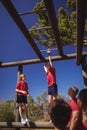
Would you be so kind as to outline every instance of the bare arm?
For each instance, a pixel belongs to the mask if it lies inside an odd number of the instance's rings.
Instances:
[[[79,112],[77,111],[75,111],[71,114],[73,114],[72,117],[71,125],[70,126],[70,130],[74,130],[78,122],[79,114]]]
[[[47,71],[48,70],[46,66],[44,64],[44,69],[46,73]]]
[[[16,92],[21,92],[19,93],[27,94],[27,92],[22,90],[16,89]]]
[[[50,50],[47,51],[48,55],[49,63],[51,67],[53,66],[52,59],[51,60]],[[45,63],[44,68],[45,72],[47,72],[49,68]]]
[[[49,56],[49,62],[52,67],[53,65],[52,60],[50,54]]]
[[[52,67],[53,65],[51,57],[49,49],[47,52],[48,54],[49,62]]]

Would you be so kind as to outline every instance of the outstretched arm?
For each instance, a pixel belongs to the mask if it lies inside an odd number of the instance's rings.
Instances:
[[[48,54],[49,62],[52,67],[53,65],[51,57],[50,50],[47,51]]]
[[[45,72],[47,72],[47,68],[45,64],[44,67]]]

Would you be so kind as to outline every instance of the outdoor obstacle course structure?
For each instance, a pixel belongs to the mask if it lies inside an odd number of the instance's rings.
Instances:
[[[87,87],[87,65],[86,60],[87,56],[87,52],[82,52],[84,44],[83,40],[84,36],[85,21],[86,17],[87,5],[87,0],[81,1],[83,0],[77,0],[76,6],[77,16],[77,33],[76,40],[77,52],[73,54],[67,54],[65,55],[63,51],[62,46],[60,39],[59,30],[58,31],[57,21],[54,9],[53,0],[44,0],[45,4],[45,9],[48,14],[49,20],[49,25],[51,26],[45,27],[44,28],[44,29],[49,28],[51,28],[54,36],[54,39],[52,40],[55,40],[57,46],[57,50],[59,54],[58,56],[53,56],[52,59],[53,61],[64,60],[76,58],[77,62],[77,65],[82,65],[82,70],[84,81],[84,86]],[[23,15],[34,13],[36,12],[32,11],[25,14],[18,14],[18,13],[15,7],[11,1],[12,0],[0,0],[0,1],[8,12],[13,19],[15,23],[16,23],[20,30],[23,34],[32,48],[34,50],[38,57],[37,59],[26,60],[22,61],[18,61],[14,62],[14,61],[5,63],[4,64],[2,60],[0,63],[0,67],[2,68],[5,67],[18,66],[18,78],[20,74],[22,71],[23,65],[32,64],[40,63],[48,61],[48,57],[43,57],[42,52],[45,50],[40,51],[37,46],[35,42],[32,38],[28,30],[20,16]],[[31,122],[30,125],[31,126],[25,126],[18,122],[0,122],[0,128],[19,128],[17,129],[29,127],[36,128],[53,128],[52,124],[43,124],[45,123],[40,124]],[[39,29],[41,29],[40,27]]]
[[[31,122],[27,125],[28,124],[24,125],[22,123],[18,122],[0,122],[0,128],[31,128],[44,129],[52,129],[53,128],[53,124],[48,122],[49,123],[45,122]]]

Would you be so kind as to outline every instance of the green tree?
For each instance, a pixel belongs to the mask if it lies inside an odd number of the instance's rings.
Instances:
[[[38,24],[37,22],[34,27],[33,25],[32,28],[30,32],[33,38],[41,44],[45,46],[50,46],[55,45],[54,41],[52,41],[53,37],[51,30],[48,28],[48,29],[34,30],[32,32],[32,29],[35,29],[43,27],[49,26],[48,16],[45,10],[44,9],[44,1],[42,0],[39,4],[38,2],[34,8],[35,11],[37,11],[38,20]],[[39,9],[41,11],[38,12]],[[48,43],[47,41],[48,39]]]
[[[41,100],[43,105],[43,113],[44,119],[47,119],[48,115],[48,105],[47,94],[46,90],[44,90],[41,96]]]
[[[42,96],[38,96],[37,99],[37,103],[42,106],[43,119],[46,120],[48,117],[48,105],[47,94],[46,90],[43,90],[42,94],[40,95]]]
[[[66,7],[67,5],[68,9],[72,9],[69,11],[67,10],[62,7],[61,6],[58,10],[58,15],[57,17],[58,21],[58,25],[61,41],[63,45],[66,45],[75,43],[76,39],[76,0],[67,0],[66,3]],[[50,47],[48,46],[54,46],[55,44],[54,40],[53,35],[50,29],[43,29],[41,30],[36,30],[32,31],[32,29],[30,32],[33,38],[37,41],[42,45]],[[44,9],[43,11],[44,7],[44,1],[42,0],[41,2],[37,3],[35,7],[34,8],[35,11],[40,10],[42,11],[37,12],[38,18],[38,23],[36,23],[36,25],[31,28],[33,29],[37,29],[39,26],[39,28],[42,27],[49,26],[48,17],[48,15]],[[42,40],[43,39],[45,40]]]
[[[41,97],[39,96],[37,96],[36,99],[37,104],[41,104]]]
[[[39,104],[34,101],[32,97],[33,96],[29,96],[28,100],[29,108],[29,116],[33,121],[38,120],[43,118],[43,110],[42,112],[43,107],[42,109],[42,104]]]
[[[76,0],[67,0],[67,4],[66,5],[67,7],[72,9],[74,12],[76,9]]]
[[[60,37],[63,45],[65,45],[69,44],[69,45],[74,43],[75,42],[76,32],[76,11],[75,11],[71,13],[70,13],[62,7],[58,9],[58,16],[59,20],[58,25],[60,33]]]
[[[4,122],[10,122],[15,121],[14,109],[14,105],[13,101],[6,101],[8,102],[3,101],[3,103],[1,100],[0,105],[0,121],[2,122],[6,121]]]

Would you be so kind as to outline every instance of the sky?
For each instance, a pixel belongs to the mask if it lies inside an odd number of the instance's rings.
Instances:
[[[8,62],[26,60],[32,59],[36,59],[38,58],[37,56],[30,45],[21,32],[18,27],[15,23],[2,4],[1,2],[0,4],[0,61],[4,62],[2,63]],[[77,86],[79,89],[80,91],[84,86],[81,65],[77,66],[76,61],[76,59],[72,59],[70,60],[54,61],[53,63],[56,69],[56,74],[58,89],[59,94],[61,94],[66,98],[68,97],[67,92],[69,87],[73,85]],[[23,73],[25,73],[27,78],[27,82],[29,87],[29,91],[32,96],[35,101],[36,99],[36,97],[41,95],[45,89],[47,92],[47,82],[45,72],[43,67],[44,65],[44,63],[37,63],[39,64],[24,65],[23,68]],[[18,67],[16,66],[14,67],[0,68],[0,99],[3,100],[10,100],[14,99],[16,94],[15,89],[15,87],[17,83],[17,75]],[[12,0],[12,2],[15,6],[18,12],[21,13],[29,11],[32,11],[36,3],[40,1],[41,0]],[[23,20],[25,24],[28,29],[32,27],[36,23],[38,19],[37,15],[33,14],[31,14],[29,15],[23,16],[21,17]],[[57,8],[61,6],[65,6],[65,0],[54,0],[55,10],[56,12],[57,10]],[[77,52],[76,51],[76,47],[74,46],[67,47],[69,46],[63,48],[64,50],[64,54]],[[54,55],[58,55],[57,52],[58,51],[52,51],[51,53],[52,57]],[[41,50],[45,49],[45,47],[38,45]],[[45,56],[47,56],[47,53],[45,52],[41,53]],[[84,49],[87,51],[87,48]]]

